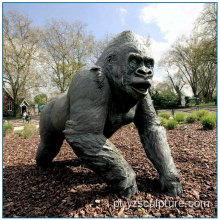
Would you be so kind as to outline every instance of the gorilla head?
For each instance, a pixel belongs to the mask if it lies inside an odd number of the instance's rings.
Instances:
[[[102,67],[103,71],[106,75],[117,96],[121,96],[126,99],[126,97],[132,97],[135,101],[143,97],[148,93],[148,89],[151,85],[151,81],[153,76],[153,72],[154,60],[149,57],[149,50],[144,44],[143,39],[137,35],[130,31],[124,31],[113,39],[106,48],[98,60],[96,64]]]

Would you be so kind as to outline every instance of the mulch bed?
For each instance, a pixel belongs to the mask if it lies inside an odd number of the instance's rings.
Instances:
[[[146,156],[138,135],[136,129],[132,126],[126,126],[115,133],[110,139],[117,147],[133,168],[137,175],[137,183],[139,191],[132,199],[120,198],[111,193],[107,185],[96,175],[90,170],[82,166],[79,159],[75,155],[67,143],[64,144],[52,167],[45,171],[37,167],[35,163],[35,154],[40,140],[37,135],[28,139],[5,137],[3,141],[3,216],[6,217],[184,217],[216,217],[217,213],[216,182],[217,175],[216,162],[216,130],[210,131],[204,131],[199,123],[187,125],[188,129],[184,130],[184,124],[175,130],[167,131],[168,139],[176,166],[180,172],[184,191],[182,197],[177,197],[173,198],[165,195],[161,192],[157,172]]]

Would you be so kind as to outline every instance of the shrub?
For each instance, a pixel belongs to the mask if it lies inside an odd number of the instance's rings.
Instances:
[[[4,123],[3,126],[3,136],[7,136],[6,135],[13,132],[14,128],[14,127],[13,123],[9,123],[11,122],[7,123]]]
[[[33,134],[37,134],[38,133],[38,129],[37,129],[36,125],[32,124],[25,124],[24,127],[25,128],[17,133],[19,137],[20,136],[21,136],[26,139],[33,135]]]
[[[155,92],[153,92],[151,98],[152,96],[152,98],[155,108],[163,109],[176,108],[180,105],[180,101],[177,95],[174,93],[170,91],[159,92],[157,91]]]
[[[177,122],[184,122],[185,117],[185,113],[181,112],[177,112],[179,113],[175,113],[174,118]]]
[[[161,118],[163,117],[159,118],[161,122],[161,125],[166,127],[167,121],[169,121],[165,118]]]
[[[216,126],[216,114],[209,114],[207,115],[206,115],[201,118],[201,122],[204,130],[211,130],[215,128]]]
[[[168,130],[171,130],[176,128],[177,124],[178,123],[174,120],[168,120],[166,126]]]
[[[158,116],[160,116],[158,117],[169,119],[171,115],[171,113],[167,112],[162,112],[161,113],[160,112]]]
[[[186,122],[189,123],[194,123],[197,119],[197,115],[194,113],[190,113],[192,114],[188,114],[186,117]]]
[[[203,117],[209,114],[209,111],[205,110],[198,110],[200,111],[196,111],[195,113],[197,117],[198,120],[199,118],[199,120]]]

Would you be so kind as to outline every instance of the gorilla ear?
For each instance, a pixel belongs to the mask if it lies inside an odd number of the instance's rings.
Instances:
[[[114,60],[115,61],[116,60],[116,56],[114,55],[109,55],[106,59],[107,64],[112,64]]]
[[[90,70],[92,71],[96,71],[101,72],[101,67],[99,66],[93,66],[93,68],[92,66]]]
[[[111,64],[112,62],[112,56],[111,55],[107,57],[107,62]]]
[[[90,71],[94,72],[96,76],[95,79],[96,82],[99,89],[102,89],[104,87],[104,83],[105,77],[103,73],[102,74],[102,70],[101,67],[97,66],[93,66],[90,70]]]

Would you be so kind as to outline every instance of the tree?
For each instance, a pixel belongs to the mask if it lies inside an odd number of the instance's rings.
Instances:
[[[177,95],[173,92],[173,89],[171,84],[168,80],[166,81],[160,82],[151,86],[150,91],[151,97],[152,97],[155,108],[159,109],[163,109],[176,108],[180,105],[180,100]]]
[[[202,62],[201,65],[200,78],[199,85],[201,88],[201,97],[206,103],[212,100],[215,93],[216,93],[217,73],[217,11],[217,7],[216,3],[206,3],[202,12],[198,18],[195,25],[195,31],[200,41],[200,58]]]
[[[94,47],[91,58],[91,61],[94,65],[98,59],[101,55],[104,50],[110,41],[113,37],[112,35],[106,34],[105,38],[101,40],[96,40],[94,43]]]
[[[167,73],[167,78],[174,91],[178,95],[179,99],[180,100],[181,100],[183,87],[187,84],[186,83],[184,80],[183,74],[177,69],[179,68],[172,68],[172,61],[171,61],[169,56],[167,55],[168,56],[163,56],[163,57],[159,62],[158,64],[159,66],[164,68]]]
[[[207,53],[208,48],[205,47],[206,41],[200,39],[200,38],[196,33],[188,38],[184,37],[180,38],[174,43],[169,51],[165,54],[160,62],[164,66],[165,66],[169,77],[177,93],[184,85],[184,83],[188,84],[191,88],[194,96],[202,98],[206,101],[211,100],[213,95],[216,88],[216,63],[211,59],[207,59]],[[171,73],[173,70],[177,72],[173,76]],[[174,81],[174,76],[176,78]]]
[[[163,109],[176,108],[180,105],[180,101],[177,95],[171,91],[167,90],[168,91],[158,92],[156,89],[151,95],[154,105],[156,109]]]
[[[39,94],[34,97],[34,102],[39,105],[46,104],[47,102],[47,95],[45,94]]]
[[[85,29],[85,25],[78,21],[71,23],[65,21],[61,21],[51,20],[46,25],[43,32],[42,37],[42,45],[46,52],[44,58],[44,62],[46,62],[50,70],[49,72],[52,83],[59,89],[61,93],[65,92],[68,88],[72,78],[77,71],[84,65],[92,53],[94,38],[92,34],[88,34]]]
[[[172,87],[169,82],[170,81],[167,81],[163,80],[165,81],[161,82],[156,83],[156,82],[150,87],[151,93],[155,93],[156,92],[161,93],[172,92]]]
[[[215,3],[206,3],[203,10],[197,20],[196,20],[192,34],[188,37],[184,36],[178,38],[171,48],[163,57],[160,61],[160,66],[164,67],[168,74],[168,77],[174,88],[180,98],[181,91],[185,84],[190,86],[195,97],[199,97],[206,101],[211,101],[216,90],[217,50],[217,12]]]
[[[201,92],[200,96],[205,102],[209,102],[212,101],[214,96],[216,92],[217,74],[217,68],[216,64],[211,61],[206,61],[201,64],[199,78],[200,76],[199,85]]]
[[[196,21],[194,29],[196,29],[197,32],[203,34],[201,35],[205,36],[211,40],[216,41],[217,39],[217,4],[215,3],[205,3],[204,6],[203,10],[200,14]]]
[[[39,29],[32,27],[31,21],[28,17],[24,16],[16,11],[9,11],[8,13],[3,15],[3,78],[4,82],[8,87],[11,91],[13,98],[14,104],[16,105],[18,101],[19,97],[24,97],[28,90],[40,86],[40,79],[41,77],[38,73],[36,69],[37,62],[37,57],[39,37]],[[16,116],[16,108],[14,113]]]

